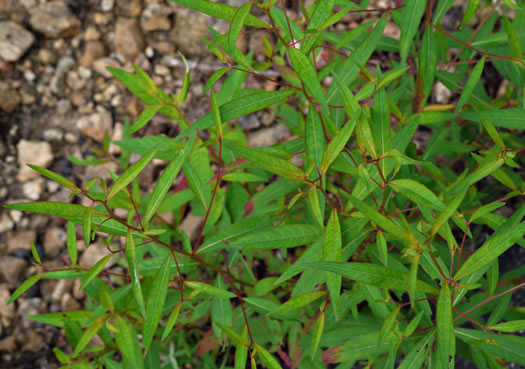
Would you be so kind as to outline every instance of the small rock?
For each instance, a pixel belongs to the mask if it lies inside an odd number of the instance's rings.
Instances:
[[[28,330],[26,340],[24,340],[25,344],[22,347],[21,351],[38,352],[42,350],[46,345],[43,335],[33,330]]]
[[[54,303],[59,303],[62,299],[65,294],[70,292],[73,287],[74,281],[75,280],[67,279],[61,279],[63,280],[58,280],[51,294],[51,301]]]
[[[271,146],[289,137],[290,137],[290,132],[286,126],[280,124],[278,125],[262,129],[252,132],[248,134],[248,143],[250,147],[263,147]]]
[[[59,0],[55,0],[50,2],[42,4],[32,10],[30,20],[31,26],[36,30],[41,32],[48,37],[52,38],[61,37],[68,37],[77,34],[80,30],[81,23],[71,12],[69,8],[65,2]]]
[[[103,244],[99,243],[93,243],[84,251],[80,257],[79,264],[81,268],[89,269],[95,265],[99,260],[109,254],[108,249]],[[106,265],[108,267],[114,264],[114,260],[110,259]]]
[[[22,182],[39,177],[38,173],[29,168],[26,164],[33,164],[46,169],[52,162],[54,157],[49,143],[45,142],[23,140],[22,138],[17,145],[18,156],[18,160],[20,171],[17,177]]]
[[[10,256],[3,256],[0,260],[0,269],[6,281],[14,285],[18,285],[23,277],[28,265],[26,261],[22,259],[16,257]]]
[[[53,64],[56,62],[57,58],[55,54],[50,50],[46,49],[40,49],[38,55],[38,60],[41,62],[45,64]]]
[[[101,9],[103,12],[107,12],[112,10],[114,6],[114,0],[102,0],[101,3]]]
[[[14,304],[6,305],[11,296],[9,290],[5,284],[0,284],[0,317],[2,321],[2,325],[6,327],[10,327],[10,320],[14,318],[15,314],[15,308]]]
[[[73,91],[69,96],[70,101],[73,106],[77,107],[85,105],[87,101],[87,97],[83,91]]]
[[[18,312],[22,317],[22,324],[24,328],[28,328],[32,326],[35,322],[29,318],[29,316],[38,314],[40,311],[40,305],[43,299],[36,297],[25,299],[19,304]]]
[[[148,6],[142,13],[140,20],[142,29],[146,32],[159,31],[168,31],[171,27],[171,23],[169,17],[169,9],[166,8],[157,3],[153,3]]]
[[[171,39],[186,57],[198,57],[206,50],[206,46],[202,40],[202,37],[206,35],[208,31],[209,21],[208,17],[204,15],[185,8],[177,8],[175,24],[171,32]]]
[[[98,59],[93,63],[93,67],[96,72],[107,78],[111,78],[113,76],[109,70],[107,70],[107,67],[120,68],[121,68],[121,66],[119,62],[115,60],[110,58],[105,57],[103,58]]]
[[[239,125],[241,129],[247,131],[256,129],[260,127],[261,123],[255,114],[251,114],[249,115],[243,116],[239,118]]]
[[[67,312],[72,311],[79,310],[81,307],[80,303],[74,299],[72,295],[69,293],[65,293],[61,301],[61,311]]]
[[[56,110],[59,115],[64,115],[71,110],[71,102],[66,99],[62,99],[58,101],[56,106]],[[48,140],[59,140],[63,137],[61,132],[56,130],[50,129],[51,130],[46,130],[44,133],[48,132],[48,136],[43,136]],[[55,134],[55,136],[52,135]],[[57,134],[54,133],[59,133]]]
[[[31,32],[28,31],[18,24],[12,21],[0,21],[0,58],[1,58],[7,61],[17,61],[27,51],[34,41],[34,37]]]
[[[32,230],[19,230],[14,233],[10,233],[8,236],[8,253],[14,253],[18,249],[31,250],[31,244],[35,242],[37,236],[36,231]]]
[[[77,126],[82,133],[87,136],[92,138],[96,141],[103,142],[106,133],[110,132],[113,122],[111,114],[102,108],[101,111],[90,115],[81,117],[77,122]]]
[[[0,97],[1,95],[0,104],[0,108],[8,113],[12,112],[17,108],[21,101],[21,98],[18,92],[14,88],[10,87],[8,83],[4,82],[0,82]]]
[[[8,215],[8,214],[4,212],[0,217],[0,234],[8,231],[12,229],[14,225],[13,221],[11,219]]]
[[[46,232],[44,240],[44,249],[47,255],[51,257],[56,257],[65,246],[67,240],[67,236],[66,232],[62,229],[57,227],[54,227]]]
[[[179,229],[184,231],[188,236],[190,240],[194,240],[196,239],[202,223],[203,221],[203,217],[193,215],[193,214],[189,213],[184,219],[181,224],[180,223]]]
[[[112,161],[108,161],[110,162],[105,163],[95,166],[90,166],[86,167],[86,170],[84,174],[84,181],[86,182],[95,178],[103,178],[107,180],[111,178],[109,174],[110,171],[117,172],[118,170],[118,164]]]
[[[107,55],[107,49],[103,43],[99,41],[89,41],[85,43],[82,55],[79,59],[79,64],[86,67],[91,67],[94,62],[98,59]]]
[[[114,44],[116,53],[122,56],[129,61],[134,61],[144,48],[145,46],[142,33],[141,33],[137,19],[120,17],[117,20],[115,28],[115,35]]]
[[[83,89],[86,85],[88,81],[87,80],[87,79],[82,76],[79,70],[73,70],[68,72],[67,77],[67,84],[73,91],[77,91]]]
[[[109,153],[113,155],[116,155],[121,153],[121,147],[113,143],[113,142],[122,140],[123,136],[123,124],[119,122],[118,121],[115,125],[111,139],[111,143],[109,149]]]
[[[16,341],[14,336],[8,336],[2,340],[0,340],[0,351],[3,351],[11,353],[15,351],[16,349]]]
[[[39,200],[44,191],[44,182],[41,178],[37,178],[37,179],[23,183],[22,188],[22,190],[26,198],[32,200]]]
[[[119,14],[120,14],[127,17],[137,17],[141,14],[142,10],[142,0],[128,0],[124,1],[120,1],[118,2]]]
[[[94,41],[99,40],[101,35],[97,28],[93,26],[91,26],[87,28],[83,36],[85,41]]]
[[[50,85],[51,91],[55,94],[59,96],[64,96],[65,92],[65,86],[66,76],[69,71],[75,63],[75,61],[72,57],[68,56],[64,56],[59,60],[54,74],[51,80]]]

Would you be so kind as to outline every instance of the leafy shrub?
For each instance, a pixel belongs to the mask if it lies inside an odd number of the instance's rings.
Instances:
[[[357,362],[369,368],[453,368],[456,355],[475,363],[478,368],[498,368],[509,362],[525,365],[524,338],[511,333],[525,329],[524,307],[508,306],[512,293],[523,287],[524,265],[501,275],[498,260],[510,247],[525,247],[523,160],[524,82],[525,13],[512,0],[497,3],[473,31],[467,26],[479,2],[470,0],[461,30],[450,33],[440,24],[454,0],[404,1],[402,7],[376,10],[377,18],[349,31],[334,28],[349,12],[367,12],[368,1],[320,0],[301,10],[295,21],[275,1],[249,2],[237,8],[205,0],[174,0],[196,10],[232,22],[228,33],[221,35],[212,28],[208,46],[226,66],[210,76],[204,92],[210,91],[211,112],[195,122],[187,122],[179,106],[186,99],[190,74],[178,96],[168,96],[138,67],[135,74],[111,68],[111,72],[148,106],[133,125],[126,124],[120,159],[122,170],[111,185],[97,178],[81,188],[57,174],[32,166],[37,171],[71,190],[74,197],[91,199],[91,206],[51,202],[13,204],[6,208],[59,216],[68,221],[68,248],[71,264],[55,271],[42,268],[13,294],[13,301],[41,278],[80,278],[87,295],[86,310],[33,316],[38,321],[63,327],[71,348],[54,349],[64,368],[219,368],[248,366],[322,368],[332,362],[349,369]],[[293,134],[291,139],[269,147],[249,147],[236,119],[271,106]],[[98,236],[111,251],[88,271],[77,266],[76,230],[81,226],[86,246]],[[276,40],[264,39],[267,54],[257,59],[235,47],[242,30],[272,30]],[[141,137],[136,134],[156,114],[166,114],[178,123],[177,137]],[[154,157],[168,162],[150,193],[144,193],[136,179]],[[483,75],[489,66],[505,79],[505,92],[494,97],[487,94]],[[178,228],[187,210],[205,220],[193,240]],[[241,88],[248,73],[279,84],[274,91]],[[433,88],[439,81],[455,94],[449,103],[437,103]],[[400,41],[382,35],[389,19],[401,28]],[[432,131],[428,141],[415,145],[415,134]],[[112,258],[124,275],[105,267]],[[497,211],[502,205],[513,211],[508,218]],[[101,160],[95,156],[80,164],[95,165]],[[130,153],[139,153],[142,158],[131,165]],[[97,334],[103,345],[87,345]],[[278,79],[264,74],[270,68],[278,72]],[[504,16],[513,10],[514,21]],[[212,87],[223,78],[221,89]]]

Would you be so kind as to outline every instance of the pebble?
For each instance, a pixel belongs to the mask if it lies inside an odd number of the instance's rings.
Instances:
[[[115,125],[111,139],[111,143],[109,149],[109,153],[113,155],[117,155],[121,153],[121,147],[113,143],[113,142],[122,140],[123,136],[123,125],[121,122],[117,122]]]
[[[114,4],[114,0],[102,0],[101,3],[101,10],[105,12],[107,12],[113,10]]]
[[[29,316],[38,314],[40,311],[40,306],[42,299],[38,297],[31,298],[25,299],[21,301],[18,309],[18,313],[22,316],[22,323],[25,328],[28,328],[35,324],[35,321],[31,320]]]
[[[99,112],[95,113],[85,116],[81,117],[77,122],[77,126],[82,133],[98,142],[103,142],[105,134],[110,131],[113,123],[111,113],[102,108]]]
[[[61,304],[61,310],[62,312],[66,312],[73,311],[81,309],[81,306],[79,302],[75,300],[73,296],[69,293],[67,293],[62,297]]]
[[[15,88],[10,87],[8,83],[0,81],[0,96],[2,97],[0,100],[0,108],[6,112],[9,113],[13,112],[18,106],[21,102],[21,98],[19,94]]]
[[[97,28],[93,26],[91,26],[87,28],[83,36],[85,41],[95,41],[99,40],[101,35]]]
[[[29,163],[45,168],[49,167],[53,160],[53,155],[50,144],[48,142],[30,141],[22,139],[17,145],[18,157],[18,161],[20,170],[17,178],[23,182],[39,177],[38,173],[34,171],[25,164]]]
[[[45,187],[44,181],[40,178],[39,178],[23,183],[22,187],[22,191],[27,199],[35,201],[36,200],[40,199],[44,191]]]
[[[153,3],[148,6],[142,13],[140,20],[141,25],[142,29],[146,32],[159,31],[166,31],[170,30],[171,26],[171,22],[169,18],[169,9],[162,6],[158,3]]]
[[[8,288],[6,284],[0,284],[0,315],[2,326],[6,327],[10,327],[11,321],[15,315],[15,308],[14,304],[7,305],[7,302],[11,296]]]
[[[134,61],[142,51],[144,49],[145,45],[139,25],[136,19],[131,18],[119,17],[116,22],[115,31],[114,45],[116,53],[122,56],[126,61]]]
[[[290,132],[286,126],[280,124],[270,127],[261,129],[254,132],[250,132],[247,137],[249,146],[254,147],[263,147],[271,146],[289,137],[290,137]]]
[[[97,242],[90,245],[81,255],[79,260],[79,264],[80,268],[89,269],[95,265],[100,259],[109,254],[109,252],[105,245]],[[114,264],[114,260],[110,259],[106,265],[108,267]]]
[[[18,286],[24,276],[24,273],[28,266],[27,262],[23,259],[17,257],[9,256],[3,256],[0,260],[0,270],[3,275],[4,279],[11,284]]]
[[[107,55],[107,48],[102,42],[94,40],[95,41],[87,41],[84,46],[82,54],[79,59],[79,64],[86,67],[91,67],[96,60]]]
[[[109,70],[107,70],[107,67],[120,68],[122,68],[121,67],[120,63],[116,60],[106,57],[98,59],[93,63],[93,68],[96,72],[100,74],[106,78],[110,78],[113,76]]]
[[[189,9],[183,8],[178,8],[176,16],[175,24],[170,34],[171,40],[175,43],[177,48],[187,57],[197,57],[204,53],[207,48],[202,39],[208,32],[209,20],[207,16]]]
[[[59,303],[62,299],[65,294],[70,292],[73,286],[74,282],[74,280],[68,279],[61,279],[63,280],[58,280],[52,291],[51,296],[51,301],[54,303]]]
[[[38,60],[41,62],[45,64],[53,64],[56,62],[57,58],[56,56],[51,50],[47,49],[40,49],[38,53]]]
[[[15,351],[16,349],[16,341],[14,336],[7,336],[7,337],[1,340],[0,341],[0,351],[10,352],[10,353]]]
[[[67,239],[67,235],[63,228],[53,227],[46,232],[44,240],[44,249],[47,257],[47,255],[53,258],[58,256],[61,250],[65,248]]]
[[[7,242],[8,246],[8,253],[14,253],[18,249],[31,250],[31,244],[35,242],[37,236],[36,231],[32,230],[18,230],[17,232],[13,232],[8,234]]]
[[[29,22],[34,29],[42,33],[46,36],[52,38],[73,36],[79,32],[81,24],[79,20],[72,14],[68,6],[64,1],[55,0],[50,2],[44,3],[32,10]]]
[[[12,229],[14,225],[13,221],[11,219],[8,214],[4,212],[0,217],[0,234],[8,231]]]
[[[61,96],[65,96],[65,86],[66,76],[69,71],[74,65],[76,61],[72,57],[68,56],[64,56],[59,59],[55,72],[51,80],[50,85],[51,91],[56,95]]]
[[[34,37],[32,33],[28,31],[17,23],[7,20],[9,21],[0,21],[0,58],[1,58],[7,61],[16,61],[21,58],[24,53],[30,48],[34,41]]]

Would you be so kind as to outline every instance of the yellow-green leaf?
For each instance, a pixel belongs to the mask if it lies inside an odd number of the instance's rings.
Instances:
[[[45,274],[37,274],[32,276],[23,282],[15,291],[9,300],[8,299],[7,305],[11,304],[14,301],[25,292],[40,280],[44,275]]]
[[[129,273],[131,281],[131,285],[134,297],[144,318],[146,318],[146,313],[144,300],[137,268],[136,247],[131,229],[128,229],[126,240],[125,250],[126,258],[128,263]]]

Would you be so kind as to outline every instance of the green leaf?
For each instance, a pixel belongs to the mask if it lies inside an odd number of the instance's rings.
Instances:
[[[147,105],[158,105],[162,102],[155,96],[157,91],[156,87],[147,76],[147,80],[142,76],[131,73],[126,71],[110,67],[105,68],[109,71],[136,96],[143,102]]]
[[[213,17],[229,21],[233,21],[232,20],[237,10],[236,8],[225,4],[213,2],[208,0],[172,0],[172,1]],[[248,14],[244,23],[245,25],[250,26],[269,29],[272,27],[254,15]]]
[[[288,50],[291,62],[297,74],[307,88],[325,112],[329,112],[328,104],[314,67],[307,56],[299,49],[295,47],[290,47]]]
[[[28,203],[10,204],[3,205],[5,208],[27,212],[37,213],[51,215],[56,215],[64,218],[78,216],[82,217],[88,208],[81,205],[58,202],[26,202]]]
[[[236,345],[235,354],[235,369],[246,369],[246,365],[248,352],[248,347],[240,343]],[[241,337],[245,343],[246,342],[247,342],[249,338],[248,329],[247,331],[247,327],[245,324]]]
[[[480,218],[486,215],[503,206],[507,203],[503,202],[492,202],[494,203],[489,203],[477,209],[472,215],[469,221],[471,223]]]
[[[516,321],[512,321],[501,323],[488,327],[490,329],[502,332],[511,333],[520,331],[525,329],[525,320],[514,320]]]
[[[323,235],[323,229],[316,225],[298,224],[294,224],[292,225],[286,225],[268,228],[250,234],[231,243],[232,247],[243,249],[266,249],[289,248],[308,244],[313,242]]]
[[[491,237],[477,250],[466,260],[454,277],[454,280],[459,280],[481,269],[490,263],[503,253],[515,243],[521,239],[525,234],[525,222],[517,224],[502,232],[496,234]]]
[[[494,158],[491,160],[487,160],[479,165],[477,169],[462,180],[450,188],[449,194],[452,195],[461,191],[467,189],[475,183],[484,178],[488,176],[495,171],[504,164],[504,158]]]
[[[383,323],[381,327],[380,333],[378,339],[378,345],[381,345],[385,342],[387,337],[393,328],[396,321],[397,315],[398,315],[400,311],[400,307],[398,307],[390,312],[390,313],[386,318]]]
[[[418,205],[421,206],[436,210],[442,210],[445,206],[441,200],[430,190],[424,185],[416,181],[409,179],[398,179],[388,182],[394,191],[401,193]]]
[[[342,249],[341,230],[339,222],[339,218],[337,214],[337,210],[333,209],[326,228],[323,249],[323,261],[342,261]],[[339,301],[341,290],[341,283],[342,279],[341,275],[335,274],[329,272],[326,277],[327,283],[327,288],[330,294],[330,298],[333,305],[336,318],[339,307]]]
[[[501,109],[484,111],[482,112],[485,117],[496,126],[505,128],[521,130],[523,129],[523,115],[525,111],[521,108],[511,108],[507,109]],[[469,109],[461,112],[460,116],[465,119],[473,121],[481,121],[479,116],[477,112]]]
[[[313,328],[312,339],[310,354],[312,358],[314,358],[321,339],[323,333],[325,320],[325,315],[322,311],[319,315]]]
[[[215,93],[212,91],[210,95],[210,100],[212,108],[212,116],[215,124],[217,137],[221,138],[221,140],[223,135],[222,126],[222,119],[220,114],[219,105]],[[251,5],[251,3],[247,3],[244,5],[248,4]]]
[[[465,26],[472,17],[474,14],[478,6],[479,2],[479,0],[470,0],[466,11],[464,15],[463,20],[460,26],[460,31]]]
[[[371,129],[375,144],[379,155],[382,155],[390,150],[391,135],[390,118],[390,112],[387,99],[386,89],[382,88],[376,92],[373,102],[372,113],[373,123]],[[382,160],[380,163],[384,166]]]
[[[249,343],[240,335],[227,326],[219,322],[216,322],[217,326],[234,342],[239,345],[241,345],[247,347],[249,346]]]
[[[236,10],[233,16],[231,24],[228,35],[229,41],[230,50],[233,52],[235,50],[236,44],[237,39],[242,29],[244,23],[246,19],[250,12],[252,6],[252,2],[245,3]]]
[[[86,348],[88,344],[100,330],[105,322],[100,318],[93,321],[87,328],[82,335],[74,351],[73,355],[76,356],[82,352]]]
[[[417,327],[418,327],[422,317],[423,317],[424,312],[422,309],[407,325],[404,330],[403,335],[405,337],[410,337],[414,332]]]
[[[170,163],[163,172],[157,182],[149,201],[144,215],[143,224],[146,226],[157,210],[179,172],[187,157],[191,151],[196,137],[196,131],[194,131],[181,153],[174,159]]]
[[[282,368],[275,358],[265,349],[261,346],[255,343],[254,344],[255,349],[256,347],[257,353],[257,354],[265,366],[269,369],[282,369]]]
[[[474,67],[471,72],[464,87],[458,103],[456,108],[456,112],[459,112],[464,105],[466,104],[480,79],[484,66],[486,58],[487,57],[483,56]]]
[[[381,288],[385,288],[393,290],[405,291],[409,291],[409,278],[408,274],[393,269],[389,269],[375,264],[347,262],[325,262],[305,263],[304,268],[312,268],[337,273],[346,278]],[[417,279],[416,284],[416,292],[420,292],[437,294],[439,290]]]
[[[82,285],[81,283],[80,289],[83,289],[91,283],[98,274],[102,271],[104,267],[111,258],[114,255],[110,254],[109,254],[100,259],[89,271],[82,280]]]
[[[139,277],[137,265],[136,248],[133,235],[131,229],[128,229],[126,240],[125,251],[126,257],[128,264],[129,272],[133,294],[143,317],[146,318],[146,314],[144,300]]]
[[[321,166],[321,161],[324,150],[325,150],[326,142],[324,135],[322,124],[320,117],[316,110],[314,106],[310,106],[308,112],[306,120],[305,133],[305,147],[307,156],[319,169]]]
[[[178,303],[173,310],[169,317],[161,339],[163,341],[167,338],[169,334],[175,325],[177,321],[180,311],[182,307],[182,303]]]
[[[371,207],[365,203],[350,195],[348,195],[348,198],[353,205],[368,218],[394,237],[401,240],[407,241],[411,241],[409,234],[391,220]]]
[[[329,143],[324,151],[321,162],[321,173],[325,173],[332,164],[343,150],[353,132],[356,125],[356,121],[360,113],[359,109],[353,116]]]
[[[469,188],[467,187],[454,197],[452,200],[439,215],[434,223],[430,234],[430,238],[434,237],[434,236],[449,219],[454,213],[456,211],[463,200]]]
[[[426,3],[424,1],[416,0],[409,0],[404,3],[405,5],[400,26],[401,30],[400,42],[399,46],[401,59],[401,64],[406,64],[409,48],[416,34],[424,12]]]
[[[158,326],[162,313],[163,306],[167,296],[169,280],[170,269],[169,267],[171,255],[169,253],[165,258],[152,283],[146,307],[146,321],[144,325],[143,338],[143,346],[146,352],[148,351]]]
[[[376,241],[380,258],[382,262],[385,267],[388,267],[388,256],[387,252],[388,252],[385,238],[384,237],[383,232],[379,230],[376,235]]]
[[[143,157],[127,169],[116,181],[110,191],[108,195],[106,200],[108,201],[115,195],[123,189],[136,178],[141,171],[146,167],[148,163],[152,160],[156,153],[157,149],[152,149]]]
[[[208,207],[211,201],[211,190],[210,186],[206,183],[204,179],[189,162],[185,162],[183,165],[184,174],[186,178],[188,184],[195,196],[201,203],[204,209],[208,210]]]
[[[302,307],[307,305],[325,295],[326,295],[326,291],[317,291],[305,293],[301,295],[293,297],[287,301],[283,304],[277,307],[278,308],[274,310],[268,315],[273,316],[283,314],[291,312],[301,308]]]
[[[229,69],[227,68],[221,68],[217,70],[216,70],[207,81],[202,94],[206,94],[207,92]]]
[[[127,369],[144,369],[144,362],[138,339],[137,335],[130,327],[129,323],[124,319],[117,315],[115,322],[115,325],[118,331],[115,334],[115,340],[123,358],[123,366]]]
[[[32,276],[23,282],[15,291],[12,295],[10,299],[8,300],[7,305],[11,304],[14,301],[25,292],[40,280],[44,275],[45,274],[37,274]]]
[[[91,234],[92,218],[93,208],[92,206],[88,208],[83,217],[83,230],[85,245],[87,247],[89,247],[91,240]]]
[[[75,224],[71,222],[68,222],[67,227],[67,245],[68,253],[72,264],[74,267],[77,263],[78,258],[77,241],[76,235]]]
[[[133,125],[131,126],[130,133],[132,133],[136,132],[147,124],[155,115],[162,107],[162,105],[150,105],[143,110]]]
[[[289,161],[282,159],[281,158],[271,154],[247,147],[244,147],[225,141],[224,146],[233,152],[238,156],[243,157],[251,162],[255,165],[280,176],[289,179],[302,181],[305,177],[305,173]]]
[[[314,3],[314,8],[308,23],[307,31],[315,33],[319,35],[322,28],[325,22],[330,16],[335,4],[335,0],[320,0]],[[309,54],[316,42],[317,38],[316,36],[305,39],[301,43],[301,49],[305,54]]]
[[[413,347],[405,357],[397,369],[418,369],[422,367],[425,359],[428,355],[428,351],[424,349],[431,346],[434,340],[434,331],[428,333]]]
[[[39,254],[37,250],[34,242],[31,242],[31,249],[32,255],[36,263],[37,264],[41,264],[41,259]]]
[[[477,114],[482,124],[486,131],[498,147],[503,150],[507,148],[506,147],[504,143],[499,134],[492,123],[486,116],[486,115],[481,112],[478,112]]]
[[[258,176],[254,174],[248,173],[244,173],[237,172],[233,173],[230,173],[226,174],[221,177],[221,180],[232,182],[264,182],[264,178]]]
[[[454,361],[455,343],[455,338],[452,314],[451,294],[447,283],[443,282],[436,309],[436,316],[438,343],[439,360],[440,360],[442,368],[448,368],[450,360]]]
[[[233,311],[231,302],[228,298],[214,297],[211,304],[211,310],[212,324],[214,333],[219,340],[219,342],[222,342],[223,336],[217,328],[217,324],[220,323],[227,326],[231,326],[233,323]],[[217,275],[216,282],[216,287],[224,291],[227,287],[220,275]]]
[[[203,293],[210,296],[221,298],[234,298],[238,296],[233,293],[217,287],[205,283],[194,281],[184,281],[184,284],[193,289],[198,290]]]
[[[70,181],[62,176],[50,171],[50,170],[31,164],[27,164],[30,168],[36,171],[44,176],[69,189],[73,191],[74,192],[81,192],[81,189],[74,184]]]

